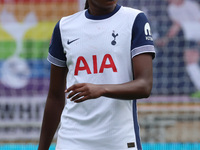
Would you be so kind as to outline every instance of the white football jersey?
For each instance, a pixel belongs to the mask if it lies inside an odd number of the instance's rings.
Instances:
[[[81,83],[108,84],[120,84],[133,80],[132,63],[132,58],[137,55],[144,53],[152,53],[153,58],[155,52],[149,24],[147,19],[141,11],[117,5],[115,9],[112,13],[102,16],[91,16],[87,10],[82,11],[70,16],[64,17],[58,22],[54,30],[49,50],[48,60],[54,65],[68,68],[67,81],[67,88],[74,84]],[[101,97],[99,98],[85,101],[77,104],[67,99],[67,102],[61,117],[61,125],[59,129],[56,149],[61,150],[141,150],[141,145],[139,135],[139,128],[137,118],[136,100],[118,100],[113,98]]]

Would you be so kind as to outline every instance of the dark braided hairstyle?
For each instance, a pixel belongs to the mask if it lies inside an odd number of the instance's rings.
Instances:
[[[85,8],[83,9],[88,9],[89,7],[89,5],[88,0],[86,0],[85,4]]]

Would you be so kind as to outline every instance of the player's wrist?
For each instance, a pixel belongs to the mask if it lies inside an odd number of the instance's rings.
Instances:
[[[108,92],[109,94],[109,89],[107,85],[99,85],[102,87],[100,88],[101,90],[100,89],[101,96],[107,96]]]
[[[105,85],[103,85],[102,96],[109,97],[115,97],[115,96],[118,92],[118,87],[117,89],[118,86],[117,85],[107,84]]]

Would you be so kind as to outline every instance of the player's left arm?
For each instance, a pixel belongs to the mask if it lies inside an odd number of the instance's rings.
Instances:
[[[126,99],[128,100],[133,99],[137,99],[146,98],[150,96],[152,87],[153,79],[152,54],[148,53],[144,53],[136,56],[132,59],[134,71],[134,79],[133,81],[122,84],[116,85],[108,85],[104,87],[105,89],[104,93],[102,94],[105,96],[120,99]]]

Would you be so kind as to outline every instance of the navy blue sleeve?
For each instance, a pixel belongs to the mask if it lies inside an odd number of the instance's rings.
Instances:
[[[63,47],[61,38],[60,27],[59,28],[60,20],[56,25],[53,32],[49,48],[49,53],[48,58],[47,58],[49,62],[57,66],[64,67],[66,67],[66,57],[64,52],[64,48]]]
[[[138,14],[135,20],[132,31],[132,43],[131,48],[134,49],[134,48],[146,45],[153,45],[153,38],[152,38],[150,26],[147,18],[144,13],[139,13],[141,14]]]
[[[133,57],[139,54],[144,53],[152,53],[154,58],[155,54],[155,52],[153,40],[152,36],[151,31],[150,25],[147,18],[144,13],[139,13],[141,14],[138,14],[133,25],[132,34],[132,41],[131,45],[132,57]]]

